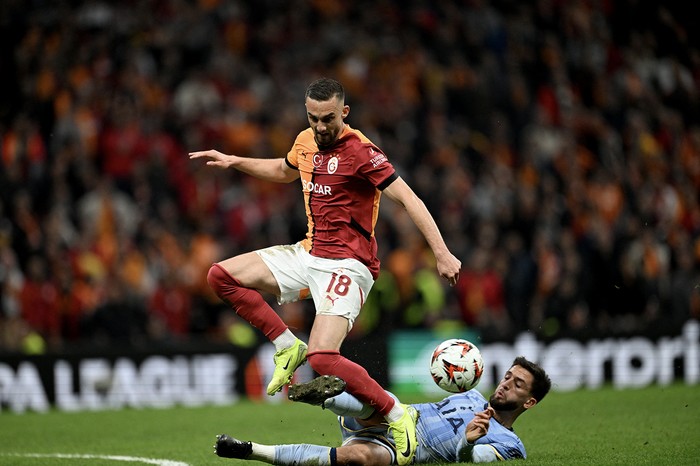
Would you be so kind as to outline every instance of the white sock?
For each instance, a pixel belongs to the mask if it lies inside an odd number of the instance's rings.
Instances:
[[[283,333],[272,341],[275,347],[276,351],[279,351],[291,347],[295,343],[296,339],[295,335],[287,328]]]
[[[275,458],[275,447],[273,446],[259,444],[252,442],[252,452],[249,458],[250,459],[266,462],[272,464]]]
[[[404,412],[405,411],[403,407],[400,403],[396,402],[389,412],[385,417],[385,419],[389,422],[393,422],[397,421],[403,416]]]

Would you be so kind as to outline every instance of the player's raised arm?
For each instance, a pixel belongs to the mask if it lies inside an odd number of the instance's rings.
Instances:
[[[206,165],[225,169],[232,167],[242,172],[263,180],[281,183],[288,183],[299,178],[299,172],[288,165],[284,158],[276,158],[268,159],[241,157],[234,155],[228,155],[216,150],[207,150],[201,151],[189,152],[189,159],[202,159],[206,160]]]
[[[447,279],[452,287],[456,284],[459,274],[461,263],[449,250],[445,243],[436,223],[423,202],[400,176],[382,191],[396,202],[404,206],[412,220],[424,236],[431,248],[436,258],[438,272],[443,278]]]
[[[473,444],[487,433],[489,426],[489,421],[493,413],[493,408],[489,408],[483,411],[476,413],[473,419],[468,424],[465,433],[466,438],[469,443]]]

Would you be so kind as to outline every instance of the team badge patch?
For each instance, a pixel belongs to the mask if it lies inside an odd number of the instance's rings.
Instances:
[[[331,174],[335,173],[338,167],[338,158],[334,156],[328,161],[328,173]]]

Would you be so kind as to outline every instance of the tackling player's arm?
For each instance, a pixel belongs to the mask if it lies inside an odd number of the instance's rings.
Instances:
[[[476,441],[487,434],[489,426],[489,421],[493,414],[493,408],[489,408],[483,411],[476,413],[474,417],[468,424],[465,431],[465,435],[461,440],[458,446],[458,457],[460,461],[479,463],[493,462],[502,459],[495,448],[488,444],[483,444],[475,445]]]
[[[234,168],[242,172],[263,180],[281,183],[288,183],[299,178],[299,171],[289,166],[286,162],[285,158],[276,158],[268,159],[241,157],[234,155],[228,155],[215,150],[207,150],[205,151],[198,151],[189,153],[189,159],[196,159],[200,158],[205,159],[207,165],[222,168]]]
[[[437,268],[438,272],[442,277],[447,279],[451,285],[455,285],[459,275],[461,263],[448,249],[435,221],[423,202],[401,177],[397,177],[396,180],[386,187],[383,191],[388,197],[404,207],[413,221],[425,238],[432,250],[437,260]]]

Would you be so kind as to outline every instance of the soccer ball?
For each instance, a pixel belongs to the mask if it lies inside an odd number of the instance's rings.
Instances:
[[[433,352],[430,363],[430,372],[435,383],[441,388],[452,393],[459,393],[468,391],[477,385],[483,372],[483,360],[480,352],[476,345],[464,339],[450,339],[444,341],[437,346]]]

